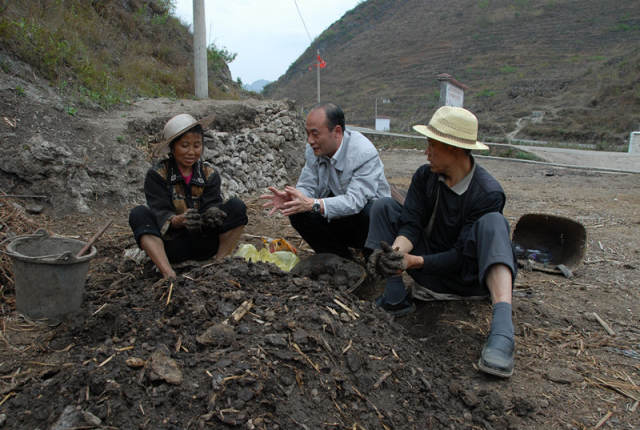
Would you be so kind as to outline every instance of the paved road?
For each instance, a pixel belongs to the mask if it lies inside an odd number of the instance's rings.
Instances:
[[[525,145],[511,145],[517,148],[534,154],[546,162],[555,164],[585,168],[601,169],[617,171],[640,173],[640,154],[633,154],[618,152],[611,152],[588,150],[583,150]],[[393,133],[378,131],[367,128],[348,125],[347,128],[367,134],[387,135],[391,136],[423,139],[423,137],[406,134]]]
[[[582,150],[547,147],[536,147],[535,146],[515,146],[518,148],[532,153],[548,162],[575,166],[627,171],[640,173],[640,154],[633,154],[618,152],[613,152]]]

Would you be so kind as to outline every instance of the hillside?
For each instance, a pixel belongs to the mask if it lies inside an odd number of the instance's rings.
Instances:
[[[419,1],[369,0],[360,4],[323,32],[278,81],[266,87],[264,93],[268,97],[290,97],[308,106],[316,100],[316,72],[308,70],[318,48],[327,65],[321,72],[321,95],[323,100],[334,100],[345,108],[350,123],[372,127],[376,97],[378,101],[378,114],[390,117],[392,129],[407,130],[411,124],[428,120],[439,100],[438,73],[448,73],[470,87],[465,94],[465,105],[479,115],[483,137],[503,138],[520,128],[514,137],[563,142],[596,143],[600,148],[625,150],[629,132],[639,128],[640,96],[640,6],[639,0],[620,0],[612,4],[598,0],[485,0]],[[383,98],[389,99],[390,103],[381,104]]]
[[[68,0],[60,1],[45,0],[21,2],[0,1],[0,66],[6,74],[24,76],[23,71],[15,60],[28,64],[33,70],[32,75],[47,79],[59,94],[72,100],[68,112],[73,115],[79,105],[106,108],[141,96],[183,98],[193,96],[193,37],[188,28],[172,15],[174,2],[167,0],[109,0],[89,2],[81,0]],[[235,55],[212,44],[207,47],[208,61],[209,95],[216,98],[237,98],[243,91],[232,79],[227,64]],[[18,93],[25,92],[23,87],[13,89]]]

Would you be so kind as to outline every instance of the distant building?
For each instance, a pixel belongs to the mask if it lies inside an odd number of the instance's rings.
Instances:
[[[640,131],[635,131],[637,132],[631,132],[630,136],[629,141],[628,153],[640,154]]]
[[[448,105],[447,106],[463,107],[464,101],[464,92],[468,87],[458,81],[450,75],[445,73],[442,73],[437,76],[438,81],[440,81],[440,98],[439,102],[440,106]]]
[[[376,118],[375,123],[375,130],[380,131],[390,131],[390,118],[386,117],[380,117],[380,116]]]

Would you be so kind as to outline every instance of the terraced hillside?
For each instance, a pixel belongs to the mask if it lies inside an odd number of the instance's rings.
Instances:
[[[347,13],[318,37],[300,58],[292,64],[285,75],[264,90],[269,97],[292,97],[307,106],[316,101],[316,72],[309,69],[318,49],[328,65],[321,72],[321,96],[323,100],[334,100],[343,105],[351,122],[361,125],[372,125],[376,103],[379,115],[390,117],[392,129],[407,130],[410,124],[426,120],[437,105],[439,97],[438,73],[448,73],[470,87],[465,94],[465,105],[477,113],[481,120],[483,136],[504,137],[514,130],[519,119],[519,131],[512,137],[559,141],[595,143],[605,149],[623,149],[630,131],[640,129],[640,0],[620,0],[613,3],[594,0],[452,0],[447,2],[416,0],[368,0]]]

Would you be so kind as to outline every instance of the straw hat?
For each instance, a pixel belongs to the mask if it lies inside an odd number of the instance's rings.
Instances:
[[[153,156],[158,156],[163,154],[169,152],[170,143],[195,127],[199,125],[204,129],[208,127],[214,119],[214,115],[208,116],[198,121],[192,116],[188,114],[178,114],[171,118],[165,125],[163,131],[163,141],[157,144],[153,151]]]
[[[446,144],[465,149],[474,150],[486,150],[490,148],[477,140],[478,122],[476,116],[468,110],[460,107],[446,106],[442,106],[436,111],[427,125],[414,125],[412,129],[430,138]]]

